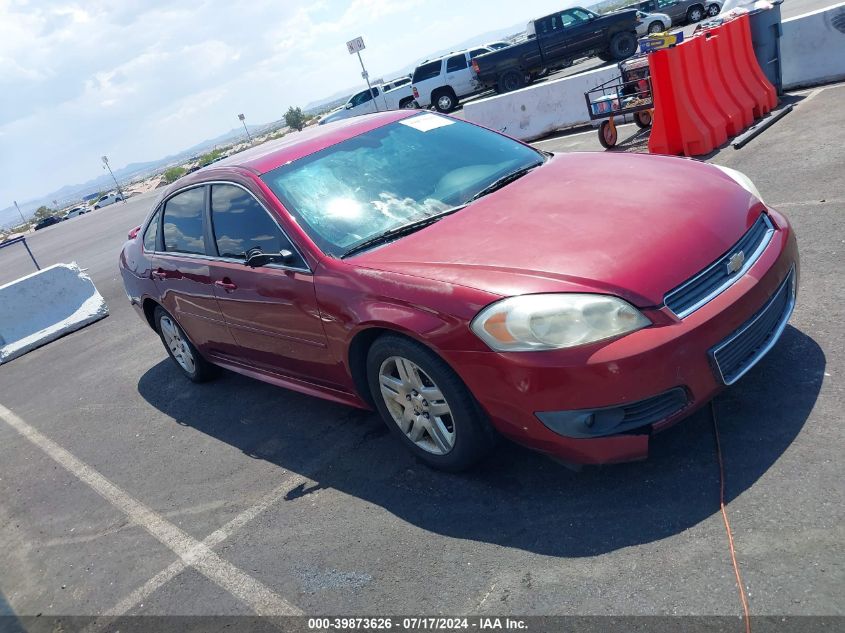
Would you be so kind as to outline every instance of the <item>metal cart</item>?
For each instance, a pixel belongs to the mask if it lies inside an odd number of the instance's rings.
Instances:
[[[599,140],[603,147],[610,148],[617,144],[617,132],[614,117],[631,114],[636,125],[643,130],[651,126],[654,108],[650,73],[647,56],[637,56],[618,63],[620,75],[586,92],[585,99],[591,121],[602,121],[598,126]]]

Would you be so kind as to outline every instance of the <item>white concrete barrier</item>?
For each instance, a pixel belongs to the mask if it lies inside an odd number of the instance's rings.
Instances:
[[[22,355],[64,335],[79,329],[108,315],[108,307],[91,280],[73,263],[54,265],[0,287],[0,364]]]
[[[803,87],[845,79],[845,1],[832,6],[783,21],[781,42],[782,76],[784,89]]]
[[[619,72],[616,64],[572,76],[545,82],[515,91],[467,103],[463,110],[466,120],[494,129],[521,140],[531,140],[542,137],[559,129],[589,123],[590,119],[584,97],[585,92],[617,76]]]
[[[522,140],[535,140],[560,129],[590,123],[583,93],[618,75],[616,64],[572,76],[527,87],[520,90],[467,103],[463,109],[465,119],[502,132]],[[783,85],[785,89],[807,86],[845,79],[845,1],[823,9],[782,21],[783,36],[780,43],[781,49]]]

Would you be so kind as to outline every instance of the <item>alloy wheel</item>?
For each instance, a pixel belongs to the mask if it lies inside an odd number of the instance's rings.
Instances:
[[[166,345],[179,365],[190,374],[194,374],[196,367],[196,363],[194,357],[188,344],[177,325],[167,316],[163,316],[160,320],[161,331]]]
[[[441,95],[438,99],[437,103],[438,107],[441,111],[447,111],[451,110],[453,106],[453,102],[452,98],[448,95]]]
[[[404,434],[421,449],[437,455],[445,455],[451,451],[455,443],[455,426],[451,410],[442,392],[427,373],[412,361],[398,356],[391,356],[384,360],[379,371],[379,387],[386,406],[393,420]]]

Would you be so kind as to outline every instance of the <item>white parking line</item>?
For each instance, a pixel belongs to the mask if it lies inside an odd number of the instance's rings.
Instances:
[[[105,629],[116,618],[125,615],[142,603],[153,593],[187,568],[189,565],[181,558],[151,578],[143,585],[123,598],[111,608],[105,611],[103,618],[99,618],[90,626],[81,633],[93,633]],[[291,489],[309,480],[305,477],[295,474],[286,478],[272,490],[263,496],[259,502],[242,512],[222,527],[212,533],[202,541],[203,552],[197,552],[197,556],[201,558],[208,549],[213,548],[281,499]]]
[[[209,579],[253,609],[258,615],[299,615],[303,612],[276,594],[260,582],[217,555],[208,544],[198,541],[181,530],[113,484],[94,469],[48,438],[4,406],[0,404],[0,418],[27,440],[40,449],[69,472],[87,484],[111,504],[123,512],[136,524],[143,528],[179,557],[181,565],[193,567]],[[245,512],[227,525],[209,536],[207,541],[214,542],[226,537],[230,525],[240,526],[261,511],[258,507],[271,502],[266,497],[263,502]],[[175,563],[142,586],[139,592],[153,582],[167,581],[181,571]]]

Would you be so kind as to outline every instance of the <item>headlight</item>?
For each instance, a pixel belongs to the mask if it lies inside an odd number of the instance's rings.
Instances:
[[[611,296],[591,294],[560,294],[522,295],[501,300],[486,307],[473,320],[470,328],[494,351],[535,351],[567,348],[594,342],[632,332],[650,325],[650,321],[640,312],[624,300]]]
[[[762,197],[759,191],[749,177],[739,171],[726,167],[714,164],[712,165],[730,177],[744,189],[761,201],[762,201]]]

